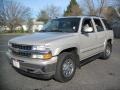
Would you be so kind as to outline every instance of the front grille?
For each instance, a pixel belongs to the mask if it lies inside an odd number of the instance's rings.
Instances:
[[[30,45],[26,45],[14,44],[12,42],[12,47],[14,48],[26,50],[31,50],[32,48],[32,46]]]
[[[26,57],[30,57],[31,56],[31,52],[30,51],[32,50],[32,46],[30,45],[24,45],[12,43],[11,48],[13,56],[14,55],[22,56]]]

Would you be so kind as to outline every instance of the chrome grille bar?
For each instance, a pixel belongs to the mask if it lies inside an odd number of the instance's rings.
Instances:
[[[24,45],[20,44],[10,43],[12,44],[10,48],[12,52],[13,55],[15,55],[27,57],[31,57],[32,46],[30,45]]]

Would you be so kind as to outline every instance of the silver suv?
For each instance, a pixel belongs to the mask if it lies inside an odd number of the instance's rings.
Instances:
[[[103,59],[107,59],[110,57],[112,49],[113,39],[113,32],[112,30],[105,19],[100,17],[90,16],[71,16],[69,17],[65,17],[53,19],[49,21],[48,22],[42,29],[41,31],[33,34],[14,38],[10,40],[9,40],[8,44],[9,48],[7,54],[10,60],[10,62],[15,69],[21,73],[29,76],[42,78],[47,79],[51,78],[51,77],[61,82],[66,82],[70,80],[71,80],[75,73],[76,69],[76,67],[79,67],[81,62],[82,61],[93,56],[98,55]]]

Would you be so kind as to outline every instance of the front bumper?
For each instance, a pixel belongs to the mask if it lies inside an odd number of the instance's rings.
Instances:
[[[52,77],[55,73],[56,70],[57,56],[50,59],[51,60],[45,60],[47,61],[38,59],[27,58],[15,56],[11,54],[8,52],[7,51],[7,55],[9,58],[10,64],[12,64],[12,66],[18,70],[19,71],[23,73],[21,74],[24,74],[28,76],[36,77],[46,79]],[[19,66],[21,67],[16,67],[13,65],[13,60],[17,60],[18,63],[19,61]]]

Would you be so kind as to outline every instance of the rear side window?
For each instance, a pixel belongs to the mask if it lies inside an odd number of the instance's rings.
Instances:
[[[107,30],[112,30],[112,29],[109,24],[105,19],[102,19],[103,22]]]
[[[98,19],[94,19],[95,25],[98,32],[104,31],[104,29],[100,20]]]

